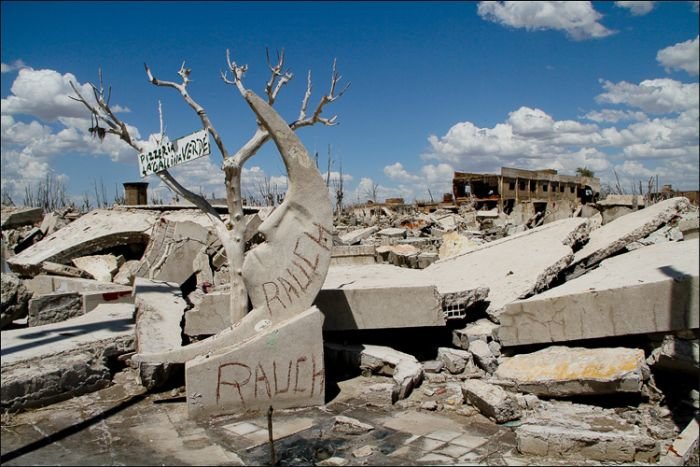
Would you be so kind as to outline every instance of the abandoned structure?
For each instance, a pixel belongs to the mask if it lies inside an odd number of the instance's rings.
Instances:
[[[476,209],[492,209],[496,207],[501,211],[509,214],[518,202],[531,202],[537,212],[546,210],[547,203],[566,200],[583,204],[596,201],[600,192],[600,180],[596,177],[588,177],[561,175],[554,169],[549,169],[533,171],[521,169],[502,167],[500,174],[485,174],[461,172],[455,172],[453,180],[453,192],[455,204],[474,203]]]

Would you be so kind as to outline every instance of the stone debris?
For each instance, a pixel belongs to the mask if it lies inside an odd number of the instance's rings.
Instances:
[[[672,335],[665,335],[661,341],[657,343],[646,361],[649,366],[656,367],[660,367],[677,371],[682,371],[696,374],[700,373],[700,339],[696,338],[692,339],[685,339]]]
[[[286,215],[268,209],[245,216],[245,241],[250,249],[243,272],[254,309],[238,321],[230,316],[230,271],[225,252],[208,217],[192,209],[100,209],[82,216],[67,212],[16,215],[10,228],[3,209],[3,256],[16,274],[3,274],[2,319],[3,334],[2,371],[2,409],[11,410],[40,406],[110,385],[115,359],[137,366],[141,385],[152,390],[178,377],[173,365],[184,362],[186,390],[171,395],[186,394],[188,417],[198,419],[322,405],[326,394],[326,364],[339,371],[360,370],[366,383],[353,395],[372,410],[405,410],[439,419],[445,410],[465,418],[483,415],[515,432],[519,457],[514,449],[497,460],[467,452],[463,445],[436,448],[459,434],[444,427],[415,444],[436,450],[416,457],[420,462],[479,463],[487,462],[524,463],[537,458],[596,462],[653,463],[686,464],[697,443],[697,424],[690,423],[675,445],[677,411],[698,410],[699,392],[688,389],[680,405],[666,392],[669,374],[684,380],[699,375],[698,241],[698,211],[683,197],[648,204],[642,197],[608,198],[595,204],[549,203],[545,212],[527,203],[516,204],[509,214],[469,207],[423,210],[401,204],[362,206],[340,214],[334,227],[319,213]],[[359,449],[348,450],[360,463],[383,454],[386,446],[362,445],[379,433],[378,427],[342,413],[330,423],[332,433],[357,436]],[[427,328],[453,340],[412,342],[410,348],[422,346],[421,358],[381,345],[335,343],[362,341],[364,331],[373,341],[400,339],[401,328]],[[587,405],[556,401],[560,398],[611,394],[624,399],[614,411],[598,407],[594,397]],[[309,286],[298,291],[292,282],[302,276],[279,276],[300,258],[318,267],[308,276]],[[316,465],[346,465],[349,460],[321,450]],[[303,189],[313,205],[325,203],[325,190]],[[595,339],[624,337],[639,345],[620,340],[621,347],[607,347]],[[270,262],[265,259],[273,244],[287,248]],[[517,345],[559,344],[535,352]],[[36,349],[26,335],[47,337]],[[264,443],[266,431],[252,432]]]
[[[557,346],[553,346],[536,352],[503,358],[493,377],[505,382],[515,390],[540,396],[557,397],[578,395],[609,394],[621,392],[632,393],[640,393],[644,382],[649,376],[649,369],[646,363],[643,350],[623,348],[600,348],[592,349]]]
[[[29,327],[53,323],[57,323],[83,314],[83,303],[81,295],[77,292],[60,292],[46,294],[33,298],[29,301],[28,322]]]
[[[470,343],[469,347],[469,351],[473,356],[475,363],[481,368],[489,373],[493,373],[498,368],[498,361],[491,348],[485,341],[479,340],[475,340]]]
[[[348,434],[362,434],[374,430],[373,426],[362,422],[354,418],[340,415],[335,417],[332,429],[333,431]]]
[[[592,460],[606,462],[629,462],[656,463],[659,457],[659,445],[654,439],[646,435],[640,427],[629,423],[619,416],[613,410],[592,406],[557,402],[542,402],[535,412],[523,418],[523,424],[515,429],[517,448],[520,453],[557,459],[566,459],[569,463],[573,460]]]
[[[91,255],[72,259],[73,264],[79,269],[83,271],[96,280],[104,282],[111,282],[114,275],[118,272],[120,267],[124,262],[123,256],[116,257],[113,255]]]
[[[42,208],[12,208],[3,206],[0,214],[1,218],[1,222],[0,226],[3,230],[10,229],[15,229],[18,227],[29,225],[33,225],[42,222],[44,215]]]
[[[31,294],[22,282],[13,274],[4,272],[0,274],[1,278],[1,292],[0,315],[0,328],[4,328],[15,320],[26,317],[28,313],[29,305]]]
[[[660,456],[659,465],[674,466],[688,465],[692,457],[698,455],[699,437],[700,431],[697,419],[692,419],[665,453]]]
[[[131,245],[143,245],[147,243],[149,234],[156,217],[156,212],[147,210],[112,210],[98,209],[84,215],[13,257],[6,259],[11,270],[21,276],[32,276],[40,272],[42,265],[45,261],[63,264],[77,257],[89,255],[118,246]]]
[[[438,354],[438,358],[444,365],[447,370],[452,374],[459,374],[464,372],[467,367],[474,366],[472,353],[463,350],[443,347],[437,349]]]
[[[135,276],[158,280],[172,282],[181,285],[197,271],[201,271],[201,266],[197,269],[195,262],[201,250],[209,245],[215,236],[211,222],[205,214],[198,211],[178,211],[171,213],[164,213],[154,224],[148,245],[139,265],[135,272]]]
[[[477,408],[484,415],[493,419],[498,423],[503,423],[520,418],[521,414],[520,408],[514,397],[509,394],[501,387],[478,379],[470,379],[463,382],[461,387],[465,400]]]

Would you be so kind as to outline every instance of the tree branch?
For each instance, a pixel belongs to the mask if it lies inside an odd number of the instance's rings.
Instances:
[[[186,89],[187,85],[190,81],[189,77],[191,70],[186,68],[184,61],[178,73],[182,78],[182,83],[177,83],[169,81],[162,81],[154,77],[147,65],[144,63],[145,70],[147,74],[149,81],[156,86],[169,87],[176,88],[187,103],[199,116],[203,126],[212,136],[221,154],[224,161],[229,157],[225,147],[218,133],[210,121],[206,112],[202,106],[192,99]]]

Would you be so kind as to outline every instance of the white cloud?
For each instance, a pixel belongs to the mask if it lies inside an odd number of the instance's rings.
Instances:
[[[646,112],[659,113],[679,112],[689,109],[698,107],[699,99],[699,83],[690,83],[686,84],[672,79],[662,78],[660,79],[644,80],[637,85],[623,81],[617,83],[601,80],[602,85],[606,92],[597,96],[596,101],[602,103],[623,104],[639,108]]]
[[[19,60],[16,60],[10,64],[2,63],[0,65],[0,73],[7,73],[24,68],[27,66],[21,59],[17,59]]]
[[[616,6],[628,9],[633,15],[637,16],[641,16],[651,12],[654,7],[655,2],[651,1],[615,1]]]
[[[690,40],[673,45],[663,49],[658,52],[656,58],[659,63],[664,66],[667,72],[676,69],[684,70],[692,75],[699,75],[699,69],[700,57],[699,38],[697,35],[694,40]]]
[[[612,123],[616,123],[620,121],[627,121],[631,120],[636,121],[642,121],[648,118],[645,113],[637,111],[636,112],[610,109],[603,109],[599,111],[591,111],[585,114],[583,118],[600,123],[607,122]]]
[[[416,182],[420,180],[420,177],[411,174],[406,171],[403,166],[399,161],[389,166],[385,166],[383,170],[384,174],[392,180],[402,182]]]
[[[89,111],[80,103],[68,98],[75,93],[70,86],[71,82],[75,83],[81,93],[86,99],[91,99],[92,91],[88,84],[80,85],[75,76],[69,73],[62,75],[56,71],[47,69],[37,70],[25,68],[20,70],[10,89],[12,94],[0,101],[2,114],[12,115],[19,114],[36,116],[46,121],[55,121],[60,117],[85,117],[89,115]]]
[[[528,30],[544,30],[551,29],[565,31],[568,36],[575,40],[581,40],[605,37],[614,33],[598,22],[603,17],[592,6],[590,1],[483,1],[478,4],[478,13],[483,19],[517,28],[524,28]]]

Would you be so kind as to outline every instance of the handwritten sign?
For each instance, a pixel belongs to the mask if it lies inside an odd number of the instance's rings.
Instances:
[[[139,162],[139,170],[142,177],[164,170],[176,165],[191,161],[210,154],[210,147],[208,133],[206,130],[202,130],[176,140],[175,142],[166,141],[151,151],[139,154],[138,158]]]

